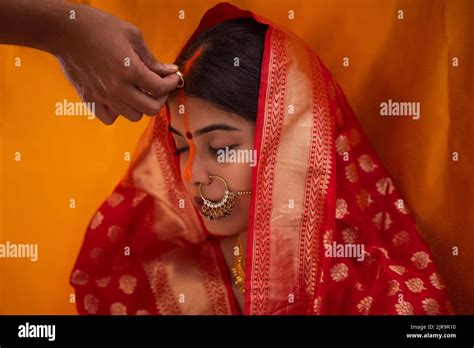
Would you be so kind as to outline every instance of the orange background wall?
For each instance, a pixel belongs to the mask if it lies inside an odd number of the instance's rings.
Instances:
[[[474,313],[474,268],[473,159],[473,97],[472,88],[473,36],[472,19],[473,2],[468,0],[433,1],[361,0],[265,1],[259,0],[233,2],[296,32],[318,53],[340,83],[364,128],[412,210],[422,232],[432,249],[441,272],[447,283],[457,313]],[[120,119],[113,126],[105,127],[97,120],[88,120],[84,117],[55,117],[55,103],[64,100],[79,101],[72,87],[63,75],[55,57],[27,48],[0,45],[0,243],[39,243],[39,261],[0,259],[0,314],[74,314],[75,306],[69,302],[70,289],[68,278],[81,244],[85,228],[94,211],[121,178],[128,164],[124,159],[124,152],[132,152],[139,136],[146,126],[147,118],[136,124]],[[150,0],[106,0],[85,2],[133,23],[143,30],[148,45],[161,61],[171,62],[206,10],[218,1]],[[379,103],[389,100],[421,102],[421,119],[417,121],[407,118],[384,118],[379,116]],[[350,67],[342,67],[342,57],[350,57]],[[14,67],[14,57],[21,57],[22,67]],[[178,20],[178,12],[185,9],[186,20]],[[450,60],[459,56],[459,67],[453,67]],[[295,20],[288,20],[288,10],[295,10]],[[22,162],[16,162],[13,155],[21,151]],[[397,10],[404,10],[404,20],[397,19]],[[69,208],[69,199],[76,199],[76,209]],[[453,245],[459,247],[459,256],[452,256]],[[452,161],[453,151],[459,152],[459,161]]]

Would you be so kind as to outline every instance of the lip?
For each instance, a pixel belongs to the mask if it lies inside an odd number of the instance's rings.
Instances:
[[[203,205],[203,201],[201,197],[195,197],[194,200],[198,208],[201,208]]]

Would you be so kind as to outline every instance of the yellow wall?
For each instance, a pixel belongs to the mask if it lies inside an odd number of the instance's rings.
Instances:
[[[413,211],[424,236],[431,246],[441,272],[445,278],[457,313],[474,313],[474,278],[470,273],[474,265],[473,179],[472,62],[472,4],[469,0],[431,1],[322,0],[286,1],[241,0],[232,2],[242,8],[247,8],[296,32],[318,53],[340,83],[369,137]],[[110,127],[103,126],[99,121],[55,116],[55,103],[64,100],[79,101],[72,87],[64,77],[55,58],[41,52],[26,48],[0,46],[0,243],[39,243],[39,261],[0,259],[0,314],[75,314],[75,306],[69,302],[68,278],[81,244],[86,225],[94,211],[123,175],[128,163],[123,160],[124,152],[132,150],[147,122],[131,123],[121,119]],[[148,0],[105,0],[87,2],[141,27],[149,46],[161,61],[171,62],[206,10],[218,1]],[[417,121],[405,118],[390,119],[378,116],[380,102],[388,100],[421,101],[421,119]],[[459,57],[460,67],[454,68],[449,64],[453,56]],[[342,57],[350,57],[350,67],[342,67]],[[186,20],[178,20],[179,9],[186,10]],[[450,157],[453,151],[459,152],[459,161],[453,162]],[[21,57],[22,67],[14,67],[14,57]],[[452,256],[452,246],[459,246],[459,256]],[[295,20],[288,20],[289,9],[295,10]],[[398,9],[404,10],[404,20],[397,20]],[[13,155],[21,151],[22,162],[16,162]],[[76,199],[76,209],[69,208],[69,199]]]

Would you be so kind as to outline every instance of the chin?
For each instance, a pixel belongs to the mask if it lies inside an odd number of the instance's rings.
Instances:
[[[221,220],[215,220],[211,221],[204,217],[203,218],[204,224],[209,233],[216,236],[233,236],[239,234],[240,231],[242,231],[242,228],[235,228],[236,224],[231,222],[230,216],[229,216]]]

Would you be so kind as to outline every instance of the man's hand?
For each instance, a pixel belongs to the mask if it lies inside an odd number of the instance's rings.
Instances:
[[[84,102],[94,102],[96,116],[106,124],[112,124],[118,116],[122,115],[132,121],[139,121],[144,114],[155,115],[166,100],[168,93],[177,87],[179,78],[175,73],[178,67],[159,63],[146,46],[141,33],[138,28],[109,14],[89,6],[72,4],[62,0],[0,0],[0,43],[22,45],[37,48],[54,54],[59,60],[66,74]]]
[[[138,28],[111,15],[93,8],[85,6],[80,6],[76,15],[76,19],[71,21],[69,31],[66,26],[65,42],[59,48],[56,54],[62,65],[64,70],[84,102],[95,102],[96,114],[106,125],[114,122],[118,115],[122,115],[132,121],[139,121],[144,114],[155,115],[166,100],[168,93],[177,87],[179,77],[175,74],[177,67],[173,65],[166,65],[157,61],[145,45],[142,34]]]

